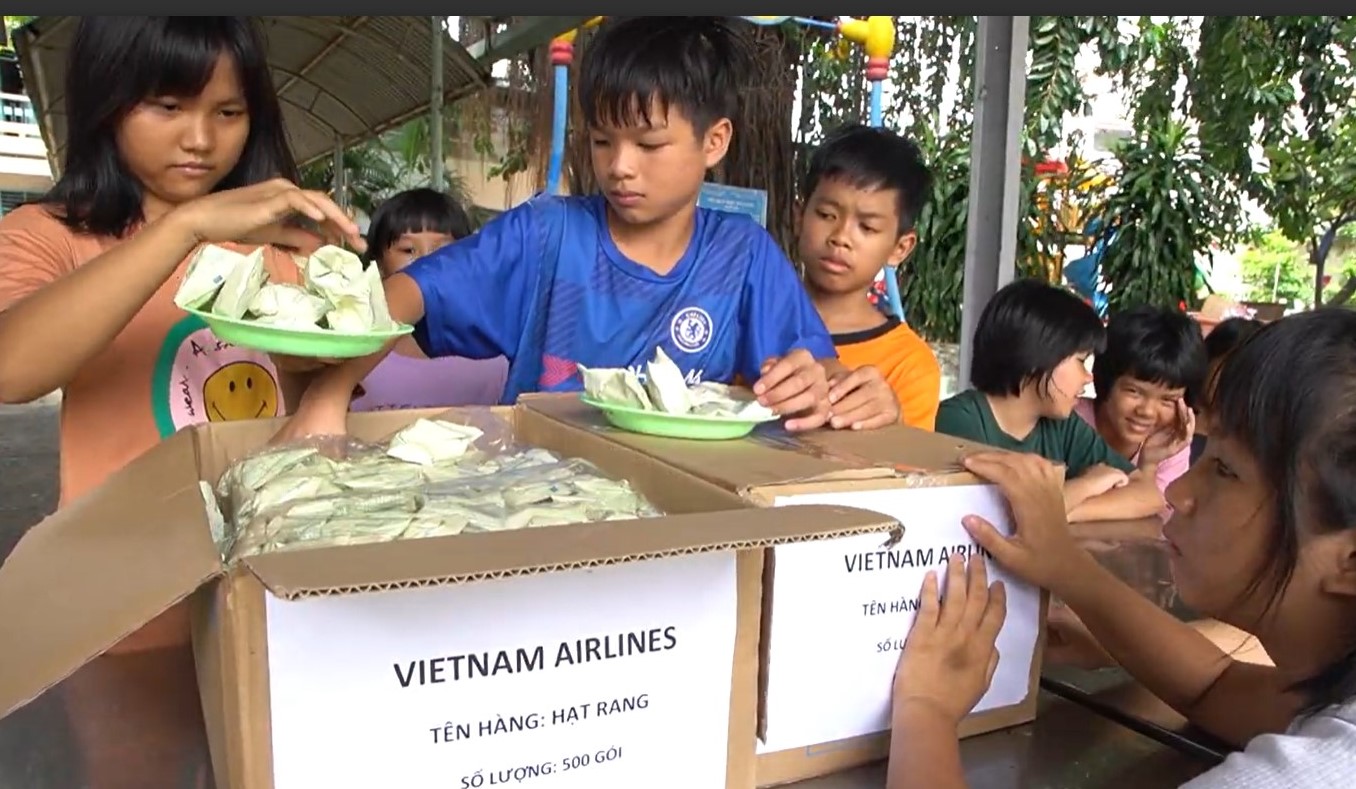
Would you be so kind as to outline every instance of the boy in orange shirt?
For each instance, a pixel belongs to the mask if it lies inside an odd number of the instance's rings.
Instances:
[[[930,347],[909,326],[893,316],[885,316],[866,297],[881,269],[890,267],[889,277],[914,249],[917,239],[914,227],[933,180],[915,143],[888,130],[852,124],[835,132],[813,154],[802,193],[806,197],[798,228],[798,256],[804,267],[806,285],[816,309],[829,330],[843,365],[852,370],[868,364],[877,368],[895,392],[901,408],[901,422],[932,431],[940,402],[941,369]]]

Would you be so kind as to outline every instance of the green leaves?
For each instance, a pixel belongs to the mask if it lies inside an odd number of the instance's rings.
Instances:
[[[1139,134],[1116,148],[1115,155],[1119,168],[1116,189],[1107,200],[1102,215],[1109,231],[1116,233],[1101,259],[1103,276],[1112,286],[1107,294],[1112,311],[1142,304],[1175,307],[1182,302],[1195,303],[1197,260],[1211,260],[1215,248],[1244,238],[1241,194],[1220,169],[1201,155],[1200,147],[1182,123],[1169,121]]]
[[[957,341],[960,326],[970,173],[970,135],[967,127],[938,136],[928,133],[918,139],[934,172],[933,189],[917,223],[918,243],[910,258],[901,269],[901,297],[905,304],[910,326],[927,337],[946,342]]]

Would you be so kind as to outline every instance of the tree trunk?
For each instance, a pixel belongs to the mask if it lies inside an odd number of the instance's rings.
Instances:
[[[1336,306],[1346,305],[1356,293],[1356,274],[1348,274],[1341,288],[1328,302],[1329,305]]]
[[[1315,308],[1323,306],[1323,292],[1326,261],[1337,239],[1339,231],[1346,225],[1356,220],[1356,216],[1348,215],[1339,215],[1323,233],[1317,241],[1310,241],[1310,262],[1315,268],[1315,295],[1314,304]],[[1345,291],[1350,281],[1342,286]],[[1346,298],[1350,298],[1350,292]]]
[[[1326,259],[1327,255],[1320,247],[1315,246],[1311,248],[1310,259],[1315,271],[1314,288],[1314,309],[1323,306],[1323,298],[1324,280]]]

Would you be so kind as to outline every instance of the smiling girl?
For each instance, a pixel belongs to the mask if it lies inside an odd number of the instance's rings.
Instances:
[[[1113,315],[1108,322],[1106,349],[1094,358],[1093,373],[1096,398],[1080,398],[1075,410],[1082,419],[1092,425],[1113,449],[1135,463],[1146,457],[1156,464],[1156,483],[1162,492],[1190,466],[1190,442],[1195,430],[1195,416],[1188,403],[1198,395],[1207,371],[1206,349],[1198,323],[1180,311],[1144,305]]]
[[[356,226],[324,194],[300,191],[266,60],[264,37],[246,17],[108,17],[78,17],[66,69],[65,108],[68,130],[60,176],[50,194],[0,219],[0,402],[22,404],[60,389],[60,506],[64,508],[162,438],[181,427],[210,420],[281,415],[288,392],[301,384],[281,376],[269,357],[225,345],[171,302],[189,259],[202,243],[268,243],[309,251],[321,240],[289,224],[298,215],[313,220],[327,237],[363,245]],[[198,759],[190,768],[205,776],[202,753],[187,752],[180,742],[201,740],[185,606],[180,604],[122,642],[111,654],[176,647],[161,669],[138,679],[117,654],[96,661],[66,682],[64,695],[87,761],[89,786],[178,787],[185,758]],[[270,275],[295,281],[298,271],[283,253],[270,249]],[[108,719],[117,708],[134,717],[125,722]]]

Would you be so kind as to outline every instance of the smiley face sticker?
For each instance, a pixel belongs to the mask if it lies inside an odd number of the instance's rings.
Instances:
[[[267,354],[238,347],[218,340],[198,317],[190,315],[172,327],[157,359],[152,382],[153,411],[158,431],[163,439],[184,427],[205,422],[217,422],[276,417],[283,413],[276,370]]]
[[[208,377],[202,386],[202,402],[209,421],[225,421],[260,418],[277,414],[277,388],[271,373],[256,362],[250,361],[237,361],[226,364]]]

